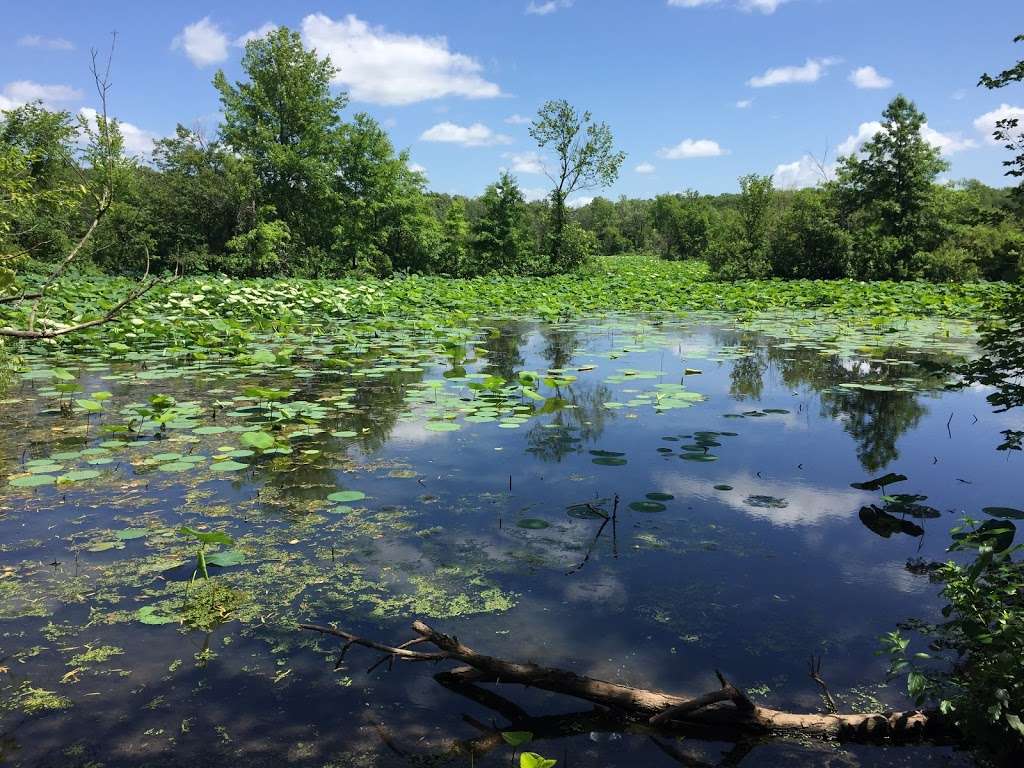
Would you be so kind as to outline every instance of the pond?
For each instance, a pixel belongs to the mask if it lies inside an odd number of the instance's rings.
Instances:
[[[823,656],[822,673],[843,710],[906,705],[902,679],[886,685],[878,637],[912,617],[934,618],[939,604],[926,564],[944,558],[950,527],[987,506],[1019,506],[1019,463],[994,450],[1001,430],[1020,427],[1019,417],[992,414],[983,388],[948,390],[944,366],[977,354],[973,326],[962,321],[854,321],[802,314],[633,316],[555,323],[497,320],[471,327],[427,328],[400,322],[338,324],[329,335],[267,337],[242,356],[203,359],[172,348],[32,355],[0,407],[0,686],[0,762],[16,766],[224,764],[337,766],[471,764],[450,748],[481,733],[462,717],[502,727],[503,715],[437,684],[433,668],[407,663],[366,672],[377,656],[354,648],[336,668],[338,641],[296,629],[299,622],[331,623],[388,642],[406,640],[417,617],[491,655],[567,667],[589,675],[682,693],[707,690],[719,668],[759,702],[800,711],[824,711],[806,659]],[[603,731],[585,718],[559,720],[560,739],[538,740],[529,747],[567,765],[642,766],[677,762],[647,736]],[[742,765],[954,765],[968,758],[942,750],[785,743],[756,748]],[[579,701],[510,687],[502,692],[533,716],[586,712]],[[672,747],[714,765],[732,745],[683,742]],[[478,765],[509,765],[513,747],[503,746],[475,759]]]

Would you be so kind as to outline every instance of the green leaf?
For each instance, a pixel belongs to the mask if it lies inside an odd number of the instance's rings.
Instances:
[[[509,731],[505,732],[501,732],[501,736],[506,743],[513,747],[518,747],[531,741],[534,738],[532,732],[526,731]]]
[[[345,491],[340,491],[328,495],[327,500],[339,503],[347,503],[361,500],[365,498],[365,493],[353,490],[349,490]]]
[[[520,757],[520,768],[551,768],[556,765],[557,760],[545,758],[537,753],[529,752],[523,752]]]
[[[221,567],[228,567],[237,565],[241,565],[245,563],[245,557],[243,553],[237,550],[224,550],[226,551],[217,552],[206,556],[206,564]]]
[[[137,620],[144,624],[151,625],[160,625],[172,623],[178,620],[172,616],[162,612],[158,606],[145,606],[136,611],[136,616]]]
[[[190,527],[184,526],[178,529],[178,532],[186,537],[193,538],[204,544],[213,544],[229,546],[234,543],[233,539],[227,534],[221,531],[211,531],[209,532],[199,531]]]
[[[260,451],[264,451],[273,447],[275,443],[273,436],[266,432],[258,431],[260,432],[245,432],[240,435],[240,442],[249,447]]]

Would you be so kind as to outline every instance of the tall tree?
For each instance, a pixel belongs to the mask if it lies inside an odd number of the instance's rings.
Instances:
[[[261,206],[272,206],[276,215],[304,245],[329,250],[333,238],[331,224],[337,214],[337,197],[334,186],[341,132],[340,110],[347,104],[347,95],[331,95],[330,83],[337,71],[328,58],[320,58],[314,50],[306,50],[298,33],[282,27],[247,43],[242,64],[249,81],[230,84],[222,70],[216,73],[213,83],[220,96],[224,117],[221,135],[225,144],[246,157],[251,164],[259,185]]]
[[[861,156],[854,154],[841,158],[837,182],[839,199],[853,226],[863,226],[871,239],[888,244],[872,271],[886,276],[908,277],[913,254],[927,247],[930,235],[927,215],[936,177],[949,166],[941,157],[939,150],[928,143],[921,133],[927,117],[913,103],[900,94],[889,104],[883,114],[882,127],[863,147]]]
[[[526,227],[524,199],[514,177],[507,172],[503,172],[496,183],[488,186],[482,198],[483,213],[473,227],[476,258],[474,273],[501,272],[515,274],[529,271],[532,254]]]
[[[625,152],[615,151],[613,135],[607,124],[594,122],[589,111],[579,112],[565,100],[546,101],[528,130],[540,148],[553,150],[557,158],[557,169],[547,174],[555,186],[551,194],[550,260],[553,272],[561,272],[573,266],[566,250],[566,198],[576,191],[607,187],[617,179],[620,168],[625,159]]]

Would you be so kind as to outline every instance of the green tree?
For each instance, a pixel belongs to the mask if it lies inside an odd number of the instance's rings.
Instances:
[[[867,263],[861,265],[863,276],[907,278],[912,274],[911,262],[915,253],[929,250],[934,243],[933,223],[928,215],[936,177],[949,167],[938,151],[926,141],[921,132],[927,117],[910,101],[901,95],[891,101],[883,114],[882,127],[863,147],[862,156],[852,154],[841,158],[836,188],[840,206],[851,228],[861,231],[855,235],[859,252]]]
[[[347,95],[331,95],[330,83],[337,71],[328,58],[321,59],[315,51],[306,50],[298,33],[282,27],[247,43],[242,62],[248,81],[230,84],[221,70],[212,81],[220,96],[224,117],[221,133],[222,141],[250,162],[258,184],[258,206],[273,206],[277,218],[284,222],[298,244],[329,250],[335,237],[331,230],[339,209],[335,184],[342,130],[340,111],[347,103]]]
[[[739,178],[741,191],[737,197],[735,211],[722,217],[708,248],[708,264],[719,277],[727,279],[754,279],[766,277],[770,272],[770,246],[775,217],[776,195],[772,177],[752,174]]]
[[[438,268],[441,273],[456,277],[463,276],[469,267],[468,261],[470,254],[471,237],[469,224],[466,214],[466,207],[464,201],[459,198],[454,198],[450,203],[445,213],[442,227],[443,235],[443,242],[441,258]]]
[[[144,174],[142,204],[151,210],[156,255],[162,266],[231,271],[232,267],[225,259],[228,243],[240,231],[255,226],[256,202],[255,178],[250,164],[217,141],[208,141],[202,133],[179,125],[174,135],[155,142],[152,160],[156,172]]]
[[[713,211],[698,193],[691,191],[681,195],[661,194],[655,198],[652,212],[652,220],[653,226],[659,237],[662,256],[667,259],[704,259],[707,254],[711,236]]]
[[[488,186],[482,198],[482,214],[473,226],[475,261],[473,268],[474,273],[502,272],[512,274],[524,274],[532,271],[534,256],[526,228],[525,207],[523,196],[514,177],[507,172],[503,172],[496,183]]]
[[[770,256],[773,274],[778,277],[795,278],[831,279],[844,277],[848,274],[851,243],[850,235],[837,222],[834,208],[825,192],[809,189],[796,192],[790,205],[780,219],[772,238]]]
[[[551,224],[549,238],[551,269],[556,273],[569,271],[579,266],[575,259],[580,253],[570,254],[565,247],[566,211],[566,200],[573,192],[610,186],[617,179],[620,168],[625,159],[625,153],[615,150],[613,135],[607,124],[594,122],[590,112],[579,112],[565,100],[547,101],[540,109],[530,128],[530,133],[540,148],[553,150],[556,156],[556,170],[547,174],[554,185],[551,195]]]

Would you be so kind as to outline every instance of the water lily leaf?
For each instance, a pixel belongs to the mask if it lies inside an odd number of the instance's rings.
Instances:
[[[333,493],[327,496],[327,500],[339,503],[345,503],[357,501],[365,499],[366,496],[364,492],[353,490],[346,490]]]
[[[894,473],[889,473],[884,476],[863,482],[851,483],[851,487],[859,490],[872,491],[876,491],[886,486],[905,481],[908,479],[905,475]]]
[[[74,483],[81,482],[97,478],[102,474],[99,470],[77,470],[65,474],[57,478],[57,483]]]
[[[210,471],[219,472],[234,472],[248,469],[250,465],[230,460],[215,462],[209,466]]]
[[[149,529],[145,528],[127,528],[129,529],[124,529],[115,533],[115,535],[118,539],[123,541],[136,539],[144,537],[149,533]]]
[[[136,611],[136,617],[139,622],[149,625],[162,625],[177,622],[176,618],[166,613],[162,612],[160,608],[156,606],[145,606]]]
[[[629,508],[635,511],[647,513],[663,512],[667,507],[663,504],[655,501],[636,501],[629,504]]]
[[[550,523],[542,519],[536,518],[525,518],[517,521],[517,526],[524,529],[537,530],[544,529],[550,527]]]
[[[208,565],[212,565],[220,567],[227,567],[244,564],[245,562],[245,557],[243,553],[237,550],[226,550],[206,555],[206,561]]]
[[[1024,519],[1024,510],[1007,507],[985,507],[981,510],[985,513],[993,517],[1007,519]]]
[[[518,747],[531,741],[534,738],[532,732],[526,731],[508,731],[506,732],[501,732],[503,740],[512,747]]]
[[[49,475],[32,474],[15,478],[10,481],[9,485],[13,487],[26,488],[31,488],[56,484],[56,478]]]

